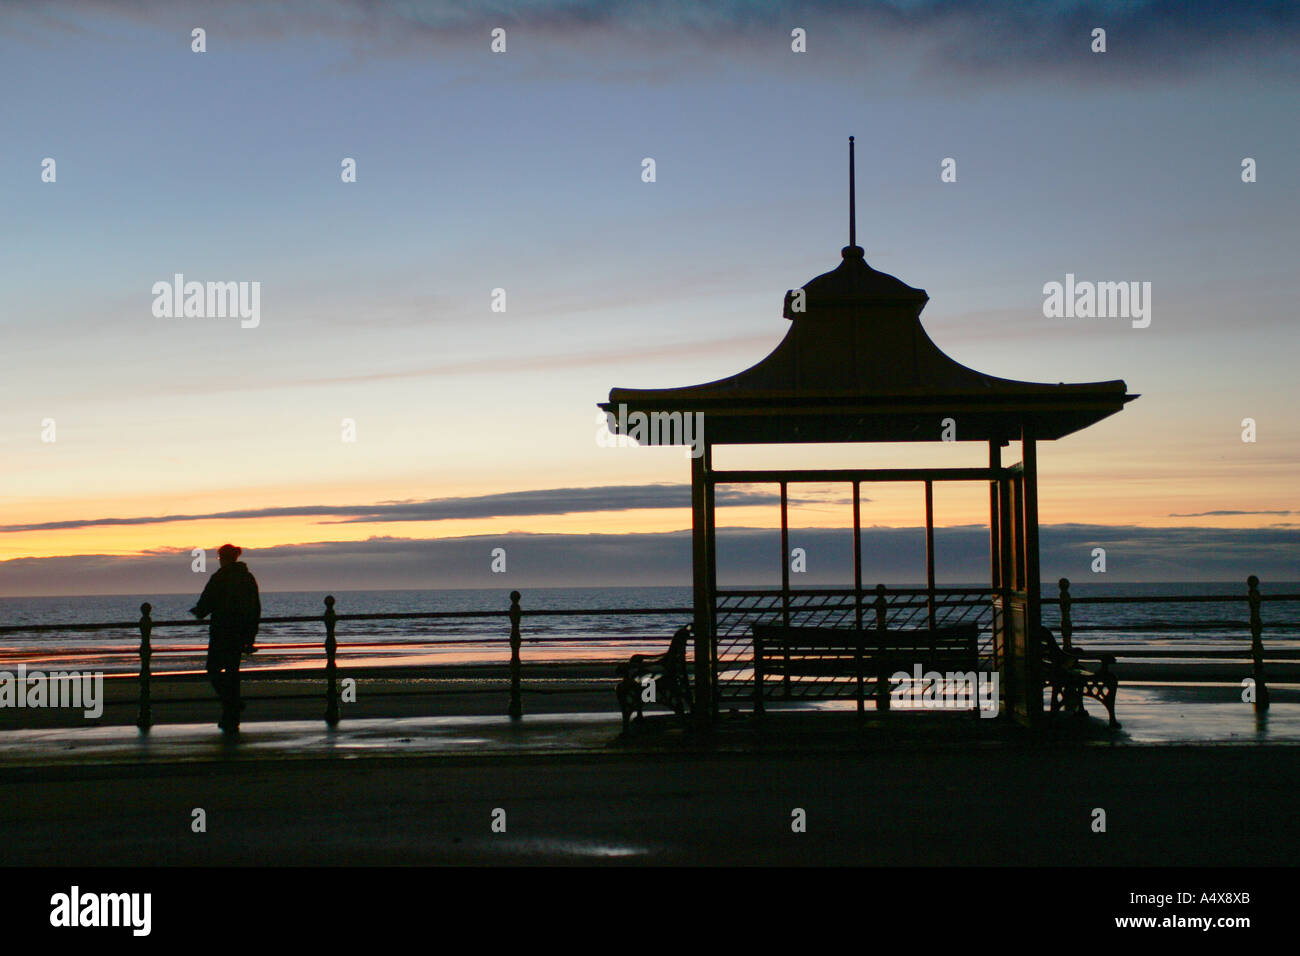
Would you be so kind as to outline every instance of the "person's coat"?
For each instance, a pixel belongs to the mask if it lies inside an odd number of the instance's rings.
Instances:
[[[201,618],[211,615],[209,629],[210,643],[246,647],[252,645],[257,634],[261,615],[260,597],[256,581],[245,563],[237,562],[219,569],[209,579],[195,608],[195,613]]]

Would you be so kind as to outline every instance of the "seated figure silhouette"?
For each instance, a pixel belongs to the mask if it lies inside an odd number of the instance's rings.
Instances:
[[[220,567],[210,578],[191,613],[201,619],[210,615],[209,640],[206,668],[209,677],[222,703],[222,717],[218,726],[227,733],[238,733],[241,709],[239,686],[239,669],[241,653],[252,653],[261,615],[260,597],[256,581],[246,565],[238,560],[242,549],[226,543],[218,551]]]

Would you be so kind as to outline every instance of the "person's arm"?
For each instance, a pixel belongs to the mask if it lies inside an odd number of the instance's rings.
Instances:
[[[244,639],[244,648],[246,653],[253,653],[255,640],[259,629],[261,613],[260,594],[255,578],[250,574],[249,578],[250,582],[248,597],[248,604],[249,616],[247,624],[247,629]]]
[[[208,580],[208,581],[196,605],[190,609],[191,613],[196,617],[202,619],[212,612],[214,583],[215,575]]]

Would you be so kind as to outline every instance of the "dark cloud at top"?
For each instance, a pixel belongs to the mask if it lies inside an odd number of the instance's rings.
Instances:
[[[766,56],[789,49],[790,30],[797,26],[807,29],[811,65],[820,57],[851,57],[866,72],[875,64],[909,62],[922,74],[1000,77],[1056,75],[1127,82],[1142,76],[1176,76],[1223,64],[1257,65],[1271,54],[1283,54],[1300,46],[1300,6],[1290,0],[1141,0],[1082,3],[1063,0],[903,0],[869,3],[858,0],[815,0],[794,4],[768,0],[660,0],[541,0],[511,3],[474,0],[412,3],[401,0],[292,0],[274,5],[250,0],[227,0],[221,4],[151,0],[36,0],[7,4],[9,18],[26,14],[28,30],[84,31],[83,15],[122,17],[152,26],[172,22],[187,27],[202,21],[209,31],[290,45],[326,35],[350,41],[367,55],[414,55],[474,41],[486,48],[489,31],[498,26],[508,30],[510,52],[530,56],[561,43],[581,50],[590,61],[618,64],[610,48],[619,43],[670,58],[684,48]],[[1108,48],[1104,62],[1089,50],[1090,34],[1095,26],[1107,29]]]

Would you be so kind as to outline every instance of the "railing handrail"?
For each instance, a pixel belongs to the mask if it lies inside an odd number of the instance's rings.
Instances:
[[[519,591],[510,591],[510,606],[504,610],[477,610],[336,614],[334,596],[325,595],[322,615],[293,615],[262,618],[259,625],[323,622],[326,633],[324,644],[299,642],[280,645],[281,653],[323,647],[326,653],[326,721],[332,728],[340,719],[336,629],[338,621],[505,619],[510,622],[508,641],[511,648],[509,717],[516,720],[522,716],[521,689],[521,621],[525,617],[671,616],[693,614],[694,608],[599,608],[523,610]],[[1074,627],[1071,612],[1074,603],[1178,604],[1240,602],[1242,595],[1143,595],[1071,597],[1069,579],[1061,578],[1058,598],[1040,596],[1040,604],[1059,606],[1061,645],[1067,654],[1071,652],[1071,634],[1076,630],[1146,631],[1244,629],[1238,622],[1158,622]],[[151,681],[152,633],[157,627],[203,627],[203,620],[153,621],[151,603],[140,604],[141,617],[135,622],[14,625],[0,626],[0,634],[138,629],[140,666],[139,727],[148,728],[152,723]],[[890,605],[886,595],[901,597],[924,596],[930,609],[929,620],[933,629],[936,596],[957,598],[943,603],[946,609],[990,602],[994,607],[1012,594],[1006,588],[888,588],[878,583],[873,600],[877,629],[884,630]],[[1261,595],[1257,576],[1251,575],[1246,581],[1250,637],[1257,711],[1267,710],[1268,700],[1260,607],[1264,601],[1300,600],[1300,594]],[[791,596],[852,598],[860,626],[865,593],[859,582],[854,588],[770,589],[715,589],[714,598],[779,598],[781,611],[789,621]],[[445,638],[440,635],[427,639],[358,642],[353,648],[371,647],[392,650],[428,644],[489,644],[502,640],[485,634],[471,638]],[[641,635],[605,636],[561,634],[551,638],[526,640],[530,643],[571,643],[645,640]],[[71,648],[40,650],[40,657],[114,654],[109,649]],[[776,613],[777,607],[759,605],[724,608],[724,614]],[[202,645],[161,649],[157,653],[200,653]],[[838,609],[825,604],[800,607],[796,610],[815,612]],[[907,602],[893,602],[907,611]],[[1201,656],[1225,656],[1203,651]],[[1185,649],[1179,657],[1195,653]]]
[[[1155,595],[1147,596],[1094,596],[1076,597],[1071,595],[1070,604],[1090,603],[1099,604],[1141,603],[1195,603],[1218,602],[1239,603],[1244,599],[1239,595],[1204,595],[1182,596]],[[1300,601],[1300,593],[1294,594],[1285,593],[1279,594],[1260,594],[1261,601]],[[1042,597],[1040,604],[1060,604],[1060,597]]]
[[[509,618],[509,611],[490,611],[469,610],[463,611],[405,612],[387,612],[336,614],[336,620],[403,620],[426,619]],[[526,617],[553,616],[650,615],[693,614],[693,607],[673,608],[536,609],[521,611]],[[60,624],[0,625],[0,634],[21,633],[36,633],[60,630],[69,631],[88,631],[138,628],[138,620],[122,622],[91,622]],[[260,624],[303,623],[320,623],[323,614],[262,617]],[[153,627],[206,627],[209,621],[194,619],[154,620]]]

